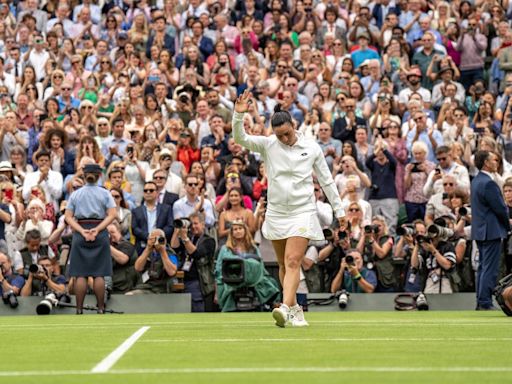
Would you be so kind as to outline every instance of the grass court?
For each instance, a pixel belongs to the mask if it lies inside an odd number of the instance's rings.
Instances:
[[[1,318],[0,383],[123,383],[206,383],[210,384],[243,383],[345,383],[512,383],[512,320],[499,311],[482,312],[339,312],[306,313],[310,328],[275,328],[270,313],[202,314],[102,315],[69,316],[65,315],[5,317]]]

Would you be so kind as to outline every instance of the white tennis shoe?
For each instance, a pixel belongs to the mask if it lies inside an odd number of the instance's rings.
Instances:
[[[302,308],[300,305],[296,304],[296,305],[290,308],[289,317],[289,323],[290,323],[292,327],[305,327],[309,326],[308,322],[306,321],[304,317],[304,313]]]
[[[272,312],[272,315],[275,321],[275,325],[284,328],[289,321],[290,309],[287,305],[283,304],[281,304],[279,308],[274,308]]]

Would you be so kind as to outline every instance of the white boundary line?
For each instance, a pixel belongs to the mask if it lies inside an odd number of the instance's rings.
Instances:
[[[466,337],[444,338],[433,338],[427,337],[423,338],[419,337],[409,338],[398,338],[375,337],[371,338],[258,338],[254,339],[234,338],[217,338],[207,339],[203,338],[199,339],[148,339],[139,341],[142,343],[165,343],[186,342],[184,343],[196,342],[200,343],[207,342],[215,343],[262,342],[343,342],[377,341],[392,342],[402,342],[406,341],[431,342],[473,342],[512,341],[511,337],[507,338],[489,337]]]
[[[151,328],[148,326],[144,326],[139,329],[134,333],[112,352],[92,369],[90,373],[104,373],[108,372],[113,365],[125,354],[146,331]]]
[[[46,376],[67,376],[65,375],[85,376],[99,374],[119,375],[142,374],[219,374],[258,373],[331,373],[346,372],[369,373],[399,373],[422,372],[457,373],[473,372],[478,373],[507,373],[512,372],[512,367],[385,367],[373,367],[368,367],[237,367],[215,368],[161,368],[138,369],[116,369],[103,372],[96,372],[84,370],[70,370],[30,371],[0,371],[0,377]]]

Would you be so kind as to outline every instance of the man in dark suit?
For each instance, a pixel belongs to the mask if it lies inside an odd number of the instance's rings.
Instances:
[[[175,193],[169,192],[164,188],[167,182],[168,174],[164,169],[158,169],[152,174],[152,179],[157,187],[157,202],[160,204],[164,204],[168,205],[172,208],[175,202],[179,199],[179,195]]]
[[[506,238],[510,227],[508,215],[508,210],[499,187],[491,175],[497,171],[499,164],[498,156],[492,152],[484,151],[478,151],[475,155],[474,164],[480,171],[471,183],[472,233],[472,240],[476,240],[479,251],[479,265],[477,275],[477,310],[485,310],[494,309],[492,302],[492,292],[497,282],[502,248],[502,239]]]
[[[158,203],[157,197],[158,197],[157,187],[154,181],[147,181],[144,185],[143,203],[132,211],[132,232],[136,239],[136,244],[137,252],[139,256],[146,246],[149,233],[158,228],[164,231],[168,242],[170,241],[173,231],[173,221],[172,206]]]
[[[375,23],[378,28],[381,29],[388,14],[393,13],[399,16],[400,14],[400,9],[392,4],[390,0],[382,0],[374,5],[372,12],[372,16],[375,20]]]
[[[366,121],[363,119],[355,116],[356,100],[353,98],[347,98],[343,107],[342,108],[345,113],[343,117],[338,118],[334,121],[332,137],[336,139],[340,140],[344,143],[347,139],[355,143],[355,131],[358,126],[362,126],[366,127]]]

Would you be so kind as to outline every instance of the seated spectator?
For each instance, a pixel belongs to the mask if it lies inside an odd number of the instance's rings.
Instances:
[[[226,244],[221,248],[216,261],[215,271],[216,291],[216,297],[222,312],[232,311],[236,311],[236,303],[233,295],[237,288],[242,287],[248,287],[253,288],[260,303],[267,303],[276,299],[279,294],[279,290],[277,284],[274,279],[270,277],[264,267],[258,247],[254,244],[253,239],[246,224],[241,221],[232,223]],[[235,260],[243,263],[246,267],[242,269],[246,271],[243,277],[243,281],[237,284],[231,284],[224,282],[223,275],[223,262],[230,260]]]
[[[343,289],[350,293],[372,293],[375,291],[377,284],[377,277],[374,271],[367,269],[364,265],[363,258],[359,252],[353,248],[347,251],[346,256],[342,259],[338,273],[332,282],[330,291],[333,293]],[[352,262],[347,262],[347,258],[352,258]]]
[[[194,213],[187,218],[190,220],[190,226],[177,229],[174,232],[171,241],[171,247],[176,253],[179,259],[179,270],[184,272],[185,293],[190,293],[192,302],[192,312],[211,312],[214,308],[214,300],[215,284],[213,272],[214,272],[214,258],[216,249],[215,240],[205,233],[205,219],[203,213]]]
[[[151,231],[147,237],[147,242],[144,249],[140,255],[136,260],[134,266],[135,270],[138,274],[138,282],[134,290],[127,292],[126,295],[148,294],[155,293],[155,294],[168,292],[172,282],[171,278],[175,276],[178,268],[178,260],[176,256],[169,252],[166,239],[167,235],[163,230],[157,228]]]
[[[41,267],[36,273],[30,272],[29,271],[27,279],[21,291],[21,296],[45,296],[49,293],[62,294],[66,292],[66,278],[62,275],[56,274],[54,271],[54,265],[48,256],[40,256],[35,264]]]
[[[129,209],[127,202],[125,201],[123,192],[121,189],[114,187],[110,188],[110,192],[116,204],[117,215],[116,219],[119,227],[120,232],[124,239],[129,240],[130,238],[130,232],[132,220],[132,213]]]

